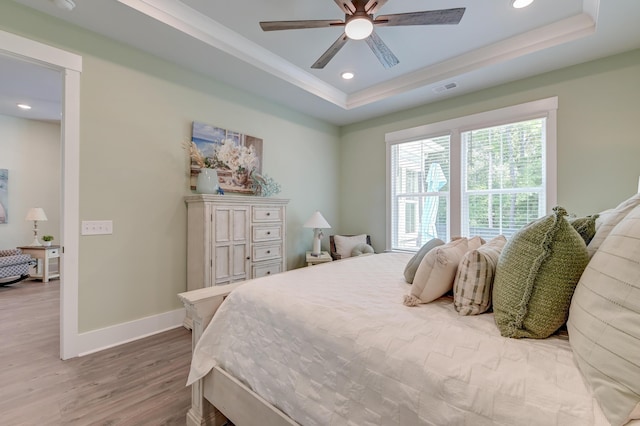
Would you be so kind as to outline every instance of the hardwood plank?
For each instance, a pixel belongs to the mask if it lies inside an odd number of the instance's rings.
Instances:
[[[47,282],[25,281],[13,286],[0,289],[0,359],[4,360],[0,374],[0,425],[184,425],[191,398],[190,389],[185,386],[191,357],[191,334],[182,327],[153,336],[83,357],[65,361],[59,360],[59,280]]]

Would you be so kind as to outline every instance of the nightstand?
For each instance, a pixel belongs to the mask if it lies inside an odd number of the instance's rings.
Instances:
[[[30,278],[40,279],[45,283],[51,279],[60,277],[59,271],[60,267],[59,261],[60,257],[60,246],[56,245],[49,246],[23,246],[17,248],[21,249],[23,254],[28,254],[37,260],[36,273],[30,275]],[[54,259],[58,259],[57,265],[58,267],[56,271],[52,272],[50,261]]]
[[[311,255],[311,251],[307,251],[306,254],[306,258],[307,266],[310,266],[322,263],[331,262],[332,260],[331,256],[330,256],[329,252],[323,250],[319,256],[313,256]]]

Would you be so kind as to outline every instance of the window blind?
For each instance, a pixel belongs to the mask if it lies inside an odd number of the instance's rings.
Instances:
[[[395,144],[391,148],[391,171],[392,249],[415,251],[432,238],[448,239],[449,235],[449,184],[450,162],[450,137],[448,135],[439,137]]]
[[[416,251],[432,236],[448,241],[455,236],[481,236],[488,240],[501,233],[508,237],[531,221],[545,215],[548,209],[556,203],[557,189],[556,133],[558,99],[553,97],[397,131],[386,134],[387,152],[387,250],[401,250]]]
[[[545,150],[546,118],[541,118],[497,126],[472,130],[461,133],[462,151],[462,234],[469,236],[480,235],[487,240],[501,234],[507,237],[531,221],[545,214]]]

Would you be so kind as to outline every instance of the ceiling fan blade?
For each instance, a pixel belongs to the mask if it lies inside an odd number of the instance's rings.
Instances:
[[[406,13],[385,15],[381,15],[376,17],[374,24],[381,26],[395,26],[418,25],[435,25],[458,24],[462,18],[465,12],[465,8],[456,8],[452,9],[447,9],[428,11]]]
[[[384,6],[388,0],[369,0],[365,6],[365,10],[367,14],[371,15],[372,14],[376,14],[382,6]]]
[[[320,69],[324,68],[327,64],[338,52],[346,43],[348,40],[348,38],[344,32],[330,47],[312,66],[311,68],[316,69]]]
[[[344,25],[344,22],[340,20],[300,20],[296,21],[264,21],[259,23],[263,31],[292,30],[293,29],[321,28],[335,26],[340,26]]]
[[[334,0],[335,2],[342,11],[347,15],[352,15],[356,10],[356,9],[351,0]]]
[[[388,69],[398,64],[399,62],[398,58],[394,55],[388,47],[376,33],[372,32],[370,36],[364,39],[383,66]]]

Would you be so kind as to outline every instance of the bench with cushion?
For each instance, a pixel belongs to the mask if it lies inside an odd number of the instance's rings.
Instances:
[[[22,254],[21,249],[9,249],[7,250],[0,250],[0,286],[4,286],[17,283],[29,277],[29,266],[34,263],[30,255]]]

